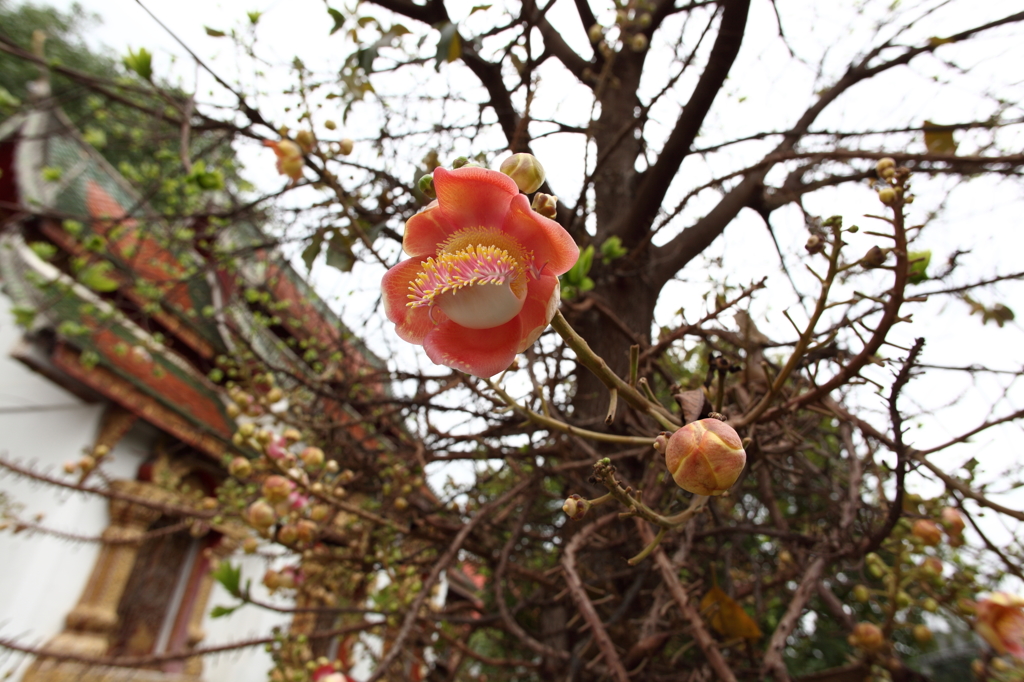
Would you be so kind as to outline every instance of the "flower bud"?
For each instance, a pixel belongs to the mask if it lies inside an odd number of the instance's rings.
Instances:
[[[913,524],[911,533],[928,546],[936,546],[942,541],[942,534],[937,524],[931,520],[925,519],[918,519]]]
[[[887,251],[884,251],[877,246],[872,246],[865,254],[859,262],[861,266],[867,269],[877,268],[883,265],[887,257]]]
[[[569,518],[574,521],[579,521],[587,514],[592,505],[590,501],[577,494],[572,494],[566,500],[562,508]]]
[[[896,190],[890,187],[886,187],[878,191],[878,198],[884,205],[891,206],[896,200]]]
[[[301,434],[298,429],[293,427],[289,427],[283,431],[282,436],[288,445],[293,444],[297,442],[302,438]]]
[[[299,542],[305,545],[311,543],[316,536],[316,523],[305,518],[295,524],[295,529],[299,539]]]
[[[275,503],[287,500],[294,487],[292,482],[280,475],[270,475],[264,482],[262,488],[262,493],[270,503]]]
[[[856,600],[860,602],[867,602],[870,598],[870,594],[869,590],[866,586],[862,585],[857,585],[853,591],[853,595]]]
[[[1024,659],[1024,598],[1007,593],[997,592],[977,602],[975,629],[1001,656],[1008,653],[1020,659]]]
[[[304,449],[300,455],[301,460],[307,469],[316,470],[323,466],[325,457],[323,450],[317,447],[310,446]]]
[[[294,545],[298,539],[298,532],[297,527],[293,524],[286,524],[279,529],[277,535],[277,540],[282,544],[289,546]]]
[[[243,551],[247,554],[254,554],[258,549],[259,545],[259,541],[254,537],[250,536],[246,537],[242,544]]]
[[[938,611],[939,605],[937,601],[933,598],[930,597],[925,599],[922,603],[922,608],[926,611],[930,613],[935,613]]]
[[[965,528],[965,523],[963,517],[959,511],[951,507],[944,507],[941,512],[941,518],[942,524],[946,529],[949,540],[951,546],[957,547],[963,544],[963,539],[962,535]]]
[[[848,640],[851,645],[862,649],[868,652],[875,653],[880,651],[884,648],[885,642],[883,632],[878,626],[871,623],[861,622],[854,627],[853,633],[849,636]]]
[[[248,521],[254,527],[260,530],[265,530],[271,526],[276,522],[277,518],[275,511],[266,501],[258,500],[250,505],[247,512]]]
[[[594,23],[588,31],[588,37],[592,43],[597,43],[601,41],[604,35],[604,28],[600,24]]]
[[[334,130],[338,127],[337,126],[336,122],[332,120],[325,120],[324,123],[324,127],[329,130]]]
[[[520,190],[526,194],[530,194],[538,190],[545,181],[545,172],[541,164],[533,155],[525,153],[517,153],[509,157],[502,162],[499,170],[513,179]]]
[[[876,170],[880,175],[884,172],[888,170],[895,170],[895,160],[889,157],[886,157],[879,160],[876,165]]]
[[[72,474],[76,472],[78,468],[78,463],[76,462],[69,461],[64,463],[63,469],[66,474]]]
[[[648,45],[648,39],[646,35],[641,33],[633,35],[630,40],[630,46],[633,51],[637,52],[641,52],[647,49]]]
[[[229,473],[233,476],[241,478],[246,478],[251,475],[252,471],[251,463],[247,458],[240,456],[235,456],[232,460],[229,466]]]
[[[348,138],[343,138],[339,143],[339,150],[341,155],[346,156],[352,153],[354,146],[354,141]]]
[[[820,237],[816,235],[811,235],[808,239],[805,245],[805,249],[812,255],[820,253],[825,249],[825,241]]]
[[[86,474],[92,471],[96,466],[96,460],[91,456],[86,455],[80,459],[77,466],[82,472]]]
[[[109,454],[110,450],[109,446],[103,444],[99,444],[94,447],[92,453],[93,457],[98,460],[104,457]]]
[[[918,624],[913,629],[913,635],[917,643],[926,644],[933,639],[933,633],[925,624]]]
[[[418,182],[417,187],[422,194],[431,199],[436,198],[436,194],[434,186],[433,176],[428,174],[421,177]]]
[[[699,495],[722,495],[737,481],[745,465],[746,457],[740,437],[732,427],[718,419],[708,418],[687,424],[666,439],[664,434],[658,437],[654,448],[665,453],[666,464],[676,483],[686,491]]]
[[[322,521],[329,515],[330,509],[327,505],[319,504],[312,507],[310,511],[310,518],[314,521]]]
[[[558,197],[542,193],[536,193],[533,199],[532,209],[543,216],[553,219],[557,216],[557,207]]]
[[[311,152],[315,143],[315,139],[311,131],[307,130],[301,130],[295,134],[295,141],[299,146],[303,152],[307,153]]]
[[[943,564],[941,560],[936,557],[927,557],[921,565],[923,572],[931,578],[935,578],[942,575],[943,569]]]
[[[269,568],[265,574],[262,582],[269,590],[273,591],[281,587],[281,574]]]

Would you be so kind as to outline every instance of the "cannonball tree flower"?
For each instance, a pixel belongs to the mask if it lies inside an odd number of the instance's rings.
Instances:
[[[975,630],[1000,654],[1011,654],[1020,659],[1024,659],[1024,597],[1001,592],[996,592],[978,601],[976,608]]]
[[[511,178],[499,172],[468,165],[455,170],[435,169],[433,176],[437,200],[407,222],[402,247],[410,257],[389,270],[381,281],[385,312],[402,340],[423,346],[430,361],[480,377],[490,377],[508,368],[517,354],[534,343],[553,318],[560,300],[558,276],[573,267],[579,255],[578,247],[560,224],[535,212]]]

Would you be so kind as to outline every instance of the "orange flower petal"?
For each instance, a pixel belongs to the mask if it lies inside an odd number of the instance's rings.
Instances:
[[[432,362],[465,372],[481,378],[491,377],[507,369],[514,360],[521,335],[522,323],[517,316],[505,324],[494,328],[477,330],[464,328],[449,320],[444,321],[427,334],[423,341],[424,350]]]
[[[412,308],[408,306],[411,281],[415,278],[421,268],[424,256],[403,261],[386,272],[382,280],[382,295],[385,313],[389,320],[395,323],[398,336],[405,341],[416,344],[422,344],[424,339],[431,330],[435,328],[435,321],[439,323],[447,319],[440,309],[434,309],[432,321],[429,307]]]
[[[523,352],[536,341],[549,324],[557,309],[560,301],[560,289],[557,277],[550,274],[544,274],[535,280],[531,280],[528,285],[526,301],[519,317],[522,322],[522,336],[517,351]]]
[[[406,222],[405,231],[403,237],[403,250],[412,257],[436,254],[440,244],[444,242],[456,229],[449,224],[442,214],[436,201],[430,204],[426,209],[415,215]]]
[[[518,195],[519,191],[513,180],[502,173],[477,167],[465,166],[453,171],[437,168],[434,172],[434,185],[441,213],[454,229],[483,227],[500,228],[504,223],[512,198]]]
[[[535,265],[540,268],[546,265],[548,273],[560,275],[568,271],[576,262],[579,256],[579,248],[565,229],[555,221],[547,218],[532,210],[529,202],[525,195],[518,195],[512,199],[504,225],[504,231],[517,240],[525,249],[533,252]]]

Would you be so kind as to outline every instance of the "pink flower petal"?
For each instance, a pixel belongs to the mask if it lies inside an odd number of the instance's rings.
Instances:
[[[521,318],[517,317],[498,327],[475,330],[462,327],[449,320],[444,321],[427,334],[423,341],[424,350],[432,362],[465,372],[481,378],[487,378],[506,370],[515,358],[522,330]]]
[[[547,272],[556,275],[560,275],[568,271],[576,262],[579,256],[579,248],[567,231],[556,222],[541,215],[531,209],[530,204],[525,195],[518,195],[512,199],[504,225],[504,231],[514,238],[526,249],[534,252],[534,262],[537,267],[547,266]]]
[[[514,181],[502,173],[477,167],[465,166],[453,171],[437,168],[434,172],[434,186],[442,215],[454,229],[483,227],[499,228],[504,224],[511,200],[520,193]]]
[[[543,274],[538,279],[529,281],[526,301],[519,317],[522,322],[522,338],[517,349],[518,352],[523,352],[536,341],[549,324],[557,309],[560,302],[560,289],[557,277],[550,274]]]
[[[398,336],[405,341],[416,344],[422,344],[425,337],[435,326],[435,321],[439,323],[447,319],[440,309],[434,309],[432,321],[429,307],[411,308],[407,305],[409,301],[410,284],[420,270],[425,257],[415,257],[399,263],[385,273],[381,285],[385,313],[390,321],[395,323]]]
[[[403,238],[403,250],[410,256],[434,255],[438,249],[438,245],[444,242],[456,229],[449,224],[442,214],[436,201],[430,204],[426,209],[415,215],[407,221]]]

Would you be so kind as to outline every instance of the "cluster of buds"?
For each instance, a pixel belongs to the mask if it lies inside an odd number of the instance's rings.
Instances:
[[[746,463],[746,454],[741,440],[735,429],[717,418],[706,418],[686,425],[672,434],[664,432],[658,436],[654,445],[657,451],[664,454],[668,469],[676,483],[685,490],[694,494],[711,496],[724,495],[740,476]]]
[[[270,569],[266,571],[262,582],[272,593],[280,589],[294,589],[303,582],[304,578],[302,571],[294,566],[288,566],[279,571]]]
[[[876,165],[876,172],[879,178],[878,199],[887,206],[894,206],[899,202],[908,204],[913,203],[913,196],[907,193],[909,186],[907,181],[911,173],[908,168],[896,165],[894,159],[886,157],[879,160]]]
[[[926,518],[918,519],[914,521],[911,527],[911,534],[916,540],[924,545],[932,547],[938,546],[942,542],[944,529],[948,544],[954,548],[964,545],[963,532],[965,528],[965,523],[960,512],[951,507],[944,507],[941,512],[939,522]]]
[[[105,444],[97,444],[92,448],[86,450],[81,458],[76,461],[71,461],[67,462],[62,466],[65,473],[70,475],[79,472],[83,478],[93,471],[110,453],[110,448]]]

